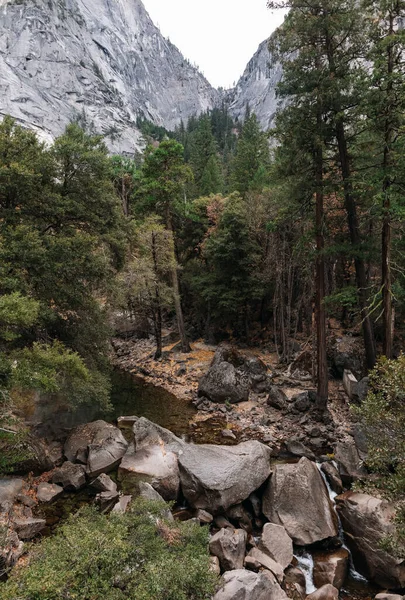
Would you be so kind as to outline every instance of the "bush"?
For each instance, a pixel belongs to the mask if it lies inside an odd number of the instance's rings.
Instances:
[[[203,600],[211,598],[215,588],[216,576],[209,570],[208,529],[190,523],[168,522],[161,519],[162,505],[137,498],[128,514],[106,516],[98,513],[93,507],[87,507],[69,519],[53,537],[44,540],[33,549],[28,565],[16,568],[0,592],[2,600]]]

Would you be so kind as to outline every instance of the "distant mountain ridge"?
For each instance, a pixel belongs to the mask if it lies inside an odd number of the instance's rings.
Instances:
[[[212,87],[206,79],[154,25],[140,0],[0,0],[0,117],[9,113],[21,124],[37,131],[41,138],[49,141],[62,133],[67,123],[75,119],[95,132],[104,134],[111,152],[132,154],[142,146],[142,136],[136,125],[137,117],[143,117],[170,130],[190,116],[212,108],[224,100],[228,103],[233,116],[242,118],[247,104],[256,112],[264,128],[271,125],[276,106],[274,87],[282,72],[268,70],[267,41],[261,44],[234,90],[222,93]]]

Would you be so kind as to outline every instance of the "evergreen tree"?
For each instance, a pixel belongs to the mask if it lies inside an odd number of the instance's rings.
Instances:
[[[255,114],[248,113],[238,140],[236,148],[236,152],[231,169],[231,187],[245,197],[249,190],[259,190],[263,188],[267,181],[267,171],[270,163],[269,156],[269,148],[266,135],[261,131],[259,123]]]
[[[220,192],[222,188],[221,173],[217,150],[217,145],[212,130],[210,115],[206,114],[199,118],[197,127],[191,135],[189,140],[190,148],[190,165],[193,171],[194,177],[195,196],[202,196]]]
[[[184,193],[185,185],[192,180],[192,174],[188,166],[184,164],[184,147],[174,140],[165,140],[156,148],[149,147],[146,152],[144,164],[139,179],[135,197],[144,208],[162,215],[167,231],[174,233],[174,215],[180,211],[180,204]],[[186,335],[181,300],[177,267],[174,263],[171,269],[171,278],[177,322],[183,352],[190,352],[190,346]]]

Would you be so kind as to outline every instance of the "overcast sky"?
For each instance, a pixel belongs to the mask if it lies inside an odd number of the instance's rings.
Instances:
[[[155,24],[159,26],[164,36],[169,38],[192,63],[196,63],[213,86],[230,87],[239,77],[260,43],[270,35],[283,19],[281,11],[273,12],[267,9],[265,0],[143,0],[145,6]]]

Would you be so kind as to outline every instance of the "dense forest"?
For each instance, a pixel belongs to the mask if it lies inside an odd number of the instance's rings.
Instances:
[[[225,105],[193,117],[170,132],[140,117],[137,124],[147,141],[143,154],[134,157],[110,156],[102,139],[72,123],[50,147],[6,116],[0,124],[0,449],[0,469],[5,471],[24,458],[32,442],[21,418],[38,396],[50,403],[109,406],[111,342],[114,314],[126,315],[136,335],[155,337],[155,360],[162,359],[162,329],[175,324],[183,353],[190,352],[190,341],[200,338],[214,344],[226,340],[247,347],[273,345],[282,365],[291,363],[297,334],[308,339],[316,359],[317,408],[327,410],[330,373],[328,350],[331,321],[363,340],[365,371],[372,370],[370,394],[356,414],[371,430],[369,468],[381,473],[392,497],[403,495],[405,473],[403,335],[405,288],[404,196],[405,192],[405,1],[365,0],[360,4],[351,0],[293,0],[269,3],[270,8],[289,8],[284,24],[270,39],[271,54],[284,68],[278,91],[280,106],[274,130],[265,133],[248,105],[243,122],[234,122]]]

